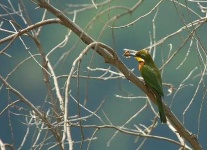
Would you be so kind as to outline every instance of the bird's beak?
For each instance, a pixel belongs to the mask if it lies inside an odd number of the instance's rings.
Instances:
[[[139,62],[145,62],[144,59],[143,59],[140,57],[136,56],[137,51],[132,50],[124,49],[125,51],[123,55],[127,58],[133,57]]]

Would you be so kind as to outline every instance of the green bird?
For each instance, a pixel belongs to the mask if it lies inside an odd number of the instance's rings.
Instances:
[[[156,101],[158,108],[161,122],[164,123],[168,122],[167,121],[165,112],[162,101],[162,97],[164,97],[162,84],[162,80],[161,75],[151,56],[148,51],[144,49],[139,51],[134,54],[132,54],[128,51],[125,51],[124,56],[129,57],[131,56],[135,58],[139,63],[138,69],[139,69],[147,87],[148,88],[153,92],[156,98]]]

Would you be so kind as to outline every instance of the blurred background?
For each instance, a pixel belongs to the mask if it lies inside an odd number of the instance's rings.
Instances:
[[[206,53],[206,27],[207,27],[203,19],[207,14],[202,12],[201,6],[207,7],[207,2],[185,1],[167,1],[159,0],[138,2],[134,1],[117,0],[97,1],[75,1],[54,0],[49,3],[63,12],[66,16],[72,20],[94,39],[103,43],[113,48],[124,64],[138,76],[140,76],[137,66],[136,60],[123,58],[124,48],[138,50],[146,48],[149,49],[157,65],[161,69],[164,86],[164,102],[170,107],[172,111],[184,125],[188,131],[196,135],[203,149],[207,149],[205,128],[207,125],[206,116],[207,112],[206,105]],[[97,110],[96,114],[100,117],[94,115],[82,121],[82,125],[106,125],[123,126],[133,131],[139,128],[143,130],[153,122],[155,115],[152,111],[144,93],[137,87],[126,79],[110,72],[121,73],[115,67],[105,63],[103,58],[92,50],[89,50],[75,70],[71,83],[69,97],[70,102],[68,108],[70,117],[87,116],[92,114],[85,109],[79,107],[75,101],[76,100],[87,109],[93,112]],[[8,83],[20,92],[34,105],[40,110],[46,113],[50,113],[52,109],[48,96],[43,74],[42,69],[37,62],[42,63],[42,59],[35,43],[28,35],[24,35],[11,41],[4,41],[4,39],[12,34],[38,22],[55,17],[54,15],[30,1],[23,0],[21,1],[1,1],[0,14],[0,49],[1,53],[0,58],[0,75],[7,80]],[[64,91],[67,77],[71,70],[74,61],[87,45],[80,40],[78,36],[71,32],[65,26],[58,24],[48,24],[42,27],[38,37],[44,52],[52,65],[57,77],[62,96],[64,96]],[[9,107],[8,105],[20,99],[5,87],[1,81],[0,96],[0,139],[5,143],[13,144],[15,148],[26,149],[31,149],[31,146],[36,137],[37,125],[33,122],[29,122],[31,113],[31,109],[21,101]],[[74,149],[80,149],[82,135],[86,139],[94,138],[95,139],[83,142],[83,149],[95,150],[118,149],[124,150],[133,149],[163,149],[167,147],[169,150],[180,149],[179,145],[166,140],[161,140],[153,137],[149,138],[139,137],[120,132],[116,133],[116,130],[111,128],[102,128],[98,130],[94,128],[87,128],[71,127],[72,138],[75,142]],[[178,141],[177,137],[167,125],[162,125],[158,119],[158,124],[149,135],[161,136]],[[50,148],[54,139],[53,139],[42,147],[45,149]],[[51,76],[50,81],[55,95],[54,83]],[[27,138],[22,147],[20,146],[24,139],[27,134]],[[133,118],[131,117],[140,111],[140,114]],[[136,6],[134,10],[130,14],[129,10]],[[152,103],[152,105],[157,112],[157,107]],[[76,78],[78,72],[80,77]],[[64,42],[66,36],[68,40]],[[1,52],[5,50],[6,54]],[[147,107],[142,111],[143,107]]]

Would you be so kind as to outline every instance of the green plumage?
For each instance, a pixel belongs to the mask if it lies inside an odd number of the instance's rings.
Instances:
[[[141,66],[139,67],[142,77],[143,77],[147,87],[152,90],[156,97],[158,109],[159,109],[160,118],[162,123],[166,123],[167,122],[165,112],[163,107],[162,98],[163,96],[164,98],[162,83],[162,79],[159,70],[155,64],[151,56],[147,50],[141,50],[137,52],[134,57],[138,60]]]

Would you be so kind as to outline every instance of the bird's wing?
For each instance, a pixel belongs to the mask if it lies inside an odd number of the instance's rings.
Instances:
[[[145,64],[142,68],[141,72],[142,76],[144,79],[147,86],[148,86],[157,92],[158,92],[159,95],[164,96],[163,91],[161,78],[159,72],[157,72],[153,69],[150,67],[146,65]]]

